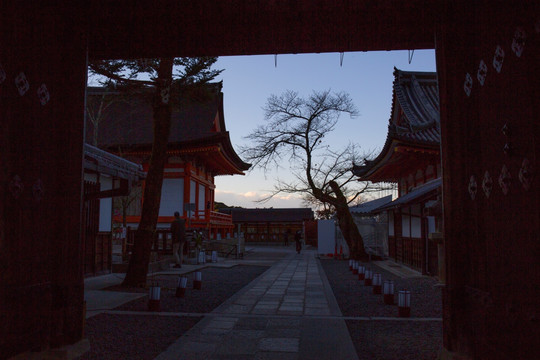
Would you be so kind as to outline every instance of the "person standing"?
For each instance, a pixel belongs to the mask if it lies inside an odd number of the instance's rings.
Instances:
[[[183,260],[183,249],[185,241],[185,220],[181,218],[179,212],[175,212],[174,215],[175,219],[171,223],[170,228],[172,236],[173,248],[173,254],[176,261],[175,268],[180,268]]]
[[[284,246],[289,246],[289,239],[290,229],[287,229],[283,234]]]
[[[297,230],[295,234],[295,238],[296,248],[297,253],[300,254],[301,248],[302,247],[301,240],[301,230]]]

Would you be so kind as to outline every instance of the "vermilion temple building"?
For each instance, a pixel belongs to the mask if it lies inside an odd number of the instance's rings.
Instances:
[[[231,216],[213,211],[214,205],[215,177],[223,175],[242,175],[251,165],[242,161],[233,148],[224,121],[222,83],[209,84],[209,95],[199,99],[181,99],[179,107],[173,110],[169,143],[167,152],[168,158],[165,169],[157,229],[168,227],[175,211],[179,211],[182,217],[189,220],[188,225],[193,228],[206,229],[212,238],[219,233],[223,236],[227,233],[232,233],[233,227]],[[117,92],[97,87],[88,88],[87,123],[87,141],[142,166],[144,171],[148,170],[152,144],[152,107],[145,94],[132,94],[128,97]],[[142,190],[131,192],[131,200],[126,210],[125,219],[128,226],[136,227],[140,219],[140,212],[142,201]],[[120,224],[124,220],[122,215],[116,214],[114,220]]]
[[[389,123],[387,138],[382,150],[376,158],[364,161],[363,165],[354,165],[353,172],[362,180],[376,182],[393,182],[398,184],[398,198],[375,211],[387,212],[388,224],[388,255],[398,262],[403,263],[421,272],[438,275],[437,245],[429,240],[429,233],[436,233],[436,217],[426,215],[426,209],[432,207],[436,203],[438,190],[441,184],[439,99],[436,72],[407,72],[395,69],[394,76],[392,107]]]

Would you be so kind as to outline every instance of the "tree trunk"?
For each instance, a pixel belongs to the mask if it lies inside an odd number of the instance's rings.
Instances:
[[[150,161],[144,189],[142,212],[140,222],[135,234],[133,250],[123,284],[127,286],[145,286],[152,245],[159,213],[164,168],[167,158],[166,153],[171,124],[171,108],[169,100],[170,88],[172,80],[173,58],[160,59],[153,109],[153,143]]]
[[[338,223],[344,238],[350,250],[350,257],[357,260],[367,261],[369,257],[365,250],[363,240],[357,226],[354,221],[349,209],[348,203],[339,186],[336,182],[332,181],[329,184],[336,195],[336,201],[334,205],[336,210]]]

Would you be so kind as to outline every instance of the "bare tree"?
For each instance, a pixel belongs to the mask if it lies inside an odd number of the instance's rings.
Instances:
[[[115,197],[113,204],[114,209],[119,211],[121,213],[122,221],[122,226],[125,227],[127,226],[127,216],[139,215],[141,212],[142,188],[141,184],[135,184],[130,190],[129,194],[125,196]]]
[[[369,194],[376,193],[394,188],[393,184],[364,182],[358,182],[353,174],[351,170],[351,165],[359,158],[364,158],[371,155],[363,153],[360,157],[357,148],[353,145],[349,144],[342,152],[336,153],[328,149],[324,159],[321,160],[322,165],[316,164],[317,168],[313,172],[314,182],[318,188],[322,189],[324,193],[331,195],[333,192],[329,185],[329,181],[333,180],[338,183],[349,207],[361,204],[369,200]],[[305,179],[301,179],[297,177],[297,183],[292,186],[287,186],[286,192],[295,192],[300,193],[304,204],[309,207],[314,208],[316,217],[320,219],[333,219],[336,213],[336,209],[333,203],[325,202],[317,199]],[[278,189],[274,189],[274,195]]]
[[[203,97],[206,89],[203,85],[214,79],[222,71],[210,69],[212,65],[218,60],[214,57],[201,57],[199,58],[170,58],[131,60],[92,61],[89,66],[91,73],[106,77],[108,82],[119,84],[117,88],[126,92],[133,91],[144,91],[153,90],[150,94],[153,111],[153,142],[148,172],[146,178],[143,197],[144,201],[141,213],[141,218],[135,234],[134,246],[123,285],[139,286],[145,285],[152,244],[159,213],[164,166],[167,158],[166,153],[171,125],[171,116],[173,108],[182,106],[180,100],[189,94],[196,94]],[[147,79],[140,79],[140,74],[144,74]]]
[[[104,121],[106,118],[105,114],[110,106],[115,102],[115,98],[111,96],[109,87],[105,87],[104,91],[103,91],[99,97],[88,97],[87,99],[86,110],[87,118],[92,125],[92,133],[90,137],[90,141],[93,146],[98,146],[98,138],[100,123]]]
[[[265,124],[259,126],[245,138],[251,140],[251,145],[242,149],[243,156],[256,166],[268,170],[274,166],[278,167],[288,158],[293,179],[289,182],[278,180],[272,193],[261,201],[266,201],[280,193],[300,193],[309,204],[318,204],[323,210],[323,216],[334,210],[341,230],[353,257],[364,260],[368,258],[361,236],[349,210],[349,204],[357,200],[361,194],[372,191],[378,191],[380,188],[370,183],[361,183],[355,180],[351,170],[352,165],[359,156],[357,149],[354,145],[350,144],[340,151],[335,151],[323,142],[325,136],[334,130],[340,115],[347,114],[352,117],[358,116],[358,112],[349,95],[345,93],[332,93],[328,90],[320,92],[315,91],[307,98],[300,97],[297,92],[287,91],[279,96],[273,95],[269,97],[265,108]]]

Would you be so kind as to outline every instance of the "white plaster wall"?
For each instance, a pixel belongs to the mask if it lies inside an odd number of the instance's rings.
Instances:
[[[100,201],[100,210],[99,227],[99,231],[108,232],[112,231],[112,198],[101,198]],[[100,179],[100,191],[111,190],[113,187],[113,183],[112,178],[101,174]]]
[[[422,228],[422,226],[420,217],[411,217],[411,237],[414,238],[421,238],[422,234],[421,226]]]
[[[97,175],[92,173],[84,173],[84,180],[86,181],[90,181],[96,183],[97,181]]]
[[[183,209],[183,202],[184,182],[184,178],[178,179],[163,179],[163,183],[162,187],[160,208],[159,212],[159,216],[173,216],[175,211],[182,213]]]
[[[406,215],[402,215],[402,236],[405,237],[410,237],[410,216]]]
[[[335,225],[334,220],[317,220],[318,238],[318,253],[321,254],[330,254],[328,253],[334,254],[335,248]]]
[[[436,227],[435,218],[434,216],[427,216],[428,226],[428,234],[436,231]]]
[[[190,201],[188,202],[195,204],[196,202],[196,187],[197,185],[195,181],[191,179],[190,184]],[[194,211],[191,215],[192,219],[193,218],[195,217],[195,213]]]

